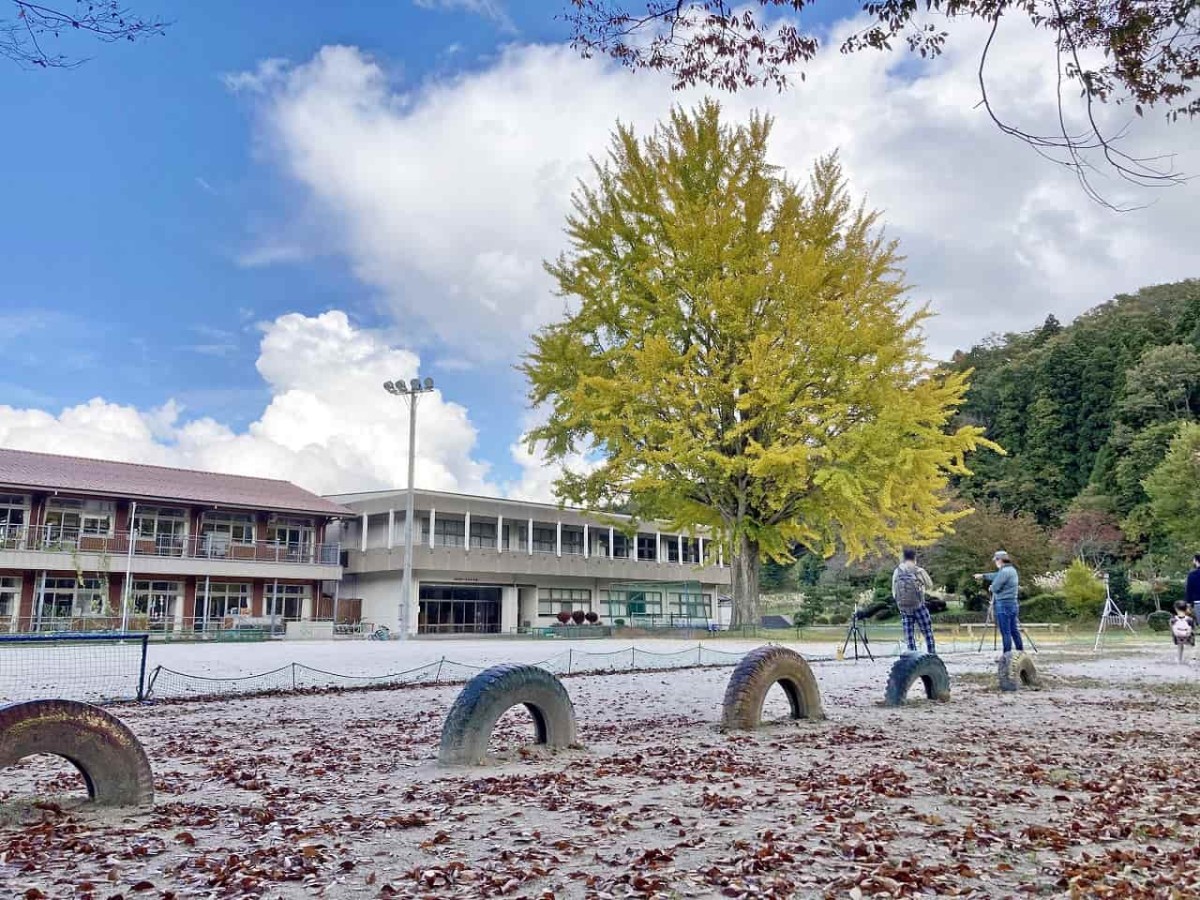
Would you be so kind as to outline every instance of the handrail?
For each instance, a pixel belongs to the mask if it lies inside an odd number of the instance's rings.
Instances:
[[[209,532],[187,535],[157,535],[141,536],[135,532],[133,536],[133,556],[138,557],[197,559],[226,559],[239,561],[297,564],[339,565],[341,544],[331,543],[260,541],[234,541],[227,536]],[[0,525],[0,551],[22,551],[123,556],[130,552],[130,536],[127,532],[108,535],[87,533],[79,529],[53,526]]]

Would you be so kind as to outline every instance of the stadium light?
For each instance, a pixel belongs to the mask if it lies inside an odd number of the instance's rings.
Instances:
[[[403,379],[385,382],[383,386],[388,393],[408,401],[410,414],[409,419],[408,463],[405,522],[405,546],[403,575],[400,604],[398,614],[398,628],[400,640],[408,637],[409,612],[411,597],[413,540],[415,451],[417,408],[419,395],[435,390],[433,378],[426,377],[423,382],[415,377],[406,385]]]

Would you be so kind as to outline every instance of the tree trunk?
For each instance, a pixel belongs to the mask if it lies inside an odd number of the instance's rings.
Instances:
[[[743,534],[734,543],[732,554],[732,590],[733,602],[730,627],[757,626],[760,621],[760,601],[759,586],[760,564],[760,545]]]

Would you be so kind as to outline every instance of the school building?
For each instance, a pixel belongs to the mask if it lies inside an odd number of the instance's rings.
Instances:
[[[545,504],[422,490],[415,491],[414,538],[408,631],[419,634],[510,633],[553,626],[562,612],[595,613],[601,624],[705,626],[720,620],[719,599],[730,592],[731,574],[721,549],[699,527],[686,534],[643,522],[631,534],[629,518]],[[353,512],[336,526],[345,564],[340,595],[360,604],[363,621],[394,628],[400,613],[404,558],[404,490],[335,495],[329,499]]]

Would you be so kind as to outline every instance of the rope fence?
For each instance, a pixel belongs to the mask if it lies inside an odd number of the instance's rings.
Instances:
[[[217,677],[182,673],[159,664],[151,671],[145,693],[146,699],[196,699],[307,691],[464,683],[486,667],[443,658],[419,666],[397,672],[375,675],[350,675],[331,672],[299,663],[292,663],[267,672],[239,677]],[[572,648],[534,664],[556,675],[578,675],[734,666],[745,656],[744,652],[724,651],[699,644],[692,648],[666,653],[648,651],[635,646],[611,652],[590,652]],[[899,646],[873,646],[875,656],[882,659],[898,656]],[[964,648],[954,647],[941,655],[958,655],[979,653],[975,644]],[[816,656],[805,654],[805,660],[814,664],[837,662],[836,656]]]

